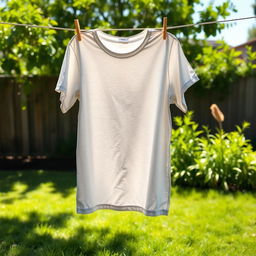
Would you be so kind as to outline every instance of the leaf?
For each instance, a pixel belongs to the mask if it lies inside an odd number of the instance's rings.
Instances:
[[[173,177],[178,178],[180,175],[180,173],[176,172]]]
[[[232,169],[238,171],[236,172],[242,173],[242,170],[241,169],[237,167],[233,167]]]
[[[224,181],[223,184],[225,190],[228,191],[229,189],[228,185],[226,181]]]
[[[212,176],[212,170],[213,169],[209,168],[205,178],[205,182],[209,182],[207,181],[211,180]]]
[[[180,172],[180,175],[181,177],[185,175],[186,171],[184,171],[184,170]]]

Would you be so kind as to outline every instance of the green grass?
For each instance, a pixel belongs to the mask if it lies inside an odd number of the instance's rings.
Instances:
[[[248,192],[225,193],[212,190],[200,190],[192,188],[171,187],[171,204],[169,216],[147,217],[138,212],[117,211],[109,210],[99,210],[93,213],[85,215],[76,214],[75,207],[76,178],[75,173],[68,172],[48,171],[40,170],[36,171],[0,171],[0,255],[23,255],[50,255],[54,256],[91,255],[172,255],[176,256],[183,255],[215,255],[256,256],[256,193]]]

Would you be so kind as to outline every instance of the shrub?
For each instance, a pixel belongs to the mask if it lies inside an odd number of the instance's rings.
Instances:
[[[208,126],[202,126],[203,130],[197,130],[198,126],[192,119],[193,111],[188,111],[184,117],[175,117],[174,121],[178,128],[172,130],[171,143],[171,166],[172,182],[175,184],[202,187],[220,188],[226,190],[256,189],[256,152],[253,151],[250,140],[246,139],[243,133],[245,129],[249,127],[249,123],[244,121],[241,127],[236,124],[236,131],[229,132],[225,133],[223,129],[216,128],[216,133],[212,134]]]

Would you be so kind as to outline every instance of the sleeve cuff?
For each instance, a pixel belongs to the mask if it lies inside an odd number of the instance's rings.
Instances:
[[[187,81],[183,86],[181,91],[182,99],[181,105],[178,106],[180,110],[184,113],[186,113],[188,111],[186,102],[185,97],[185,95],[184,95],[187,89],[200,79],[199,78],[196,74],[197,73],[193,73],[193,74],[190,80]]]

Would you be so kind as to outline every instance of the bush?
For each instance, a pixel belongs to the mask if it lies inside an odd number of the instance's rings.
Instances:
[[[243,131],[251,125],[247,122],[243,122],[241,127],[236,124],[236,131],[225,133],[223,129],[217,128],[215,134],[210,134],[210,129],[206,126],[202,126],[203,130],[197,130],[198,126],[192,119],[193,112],[189,110],[183,118],[178,116],[173,119],[178,128],[172,130],[171,143],[171,166],[172,184],[185,185],[199,187],[218,188],[226,190],[238,190],[247,189],[249,190],[256,189],[256,154],[253,150],[249,140],[245,138]]]

